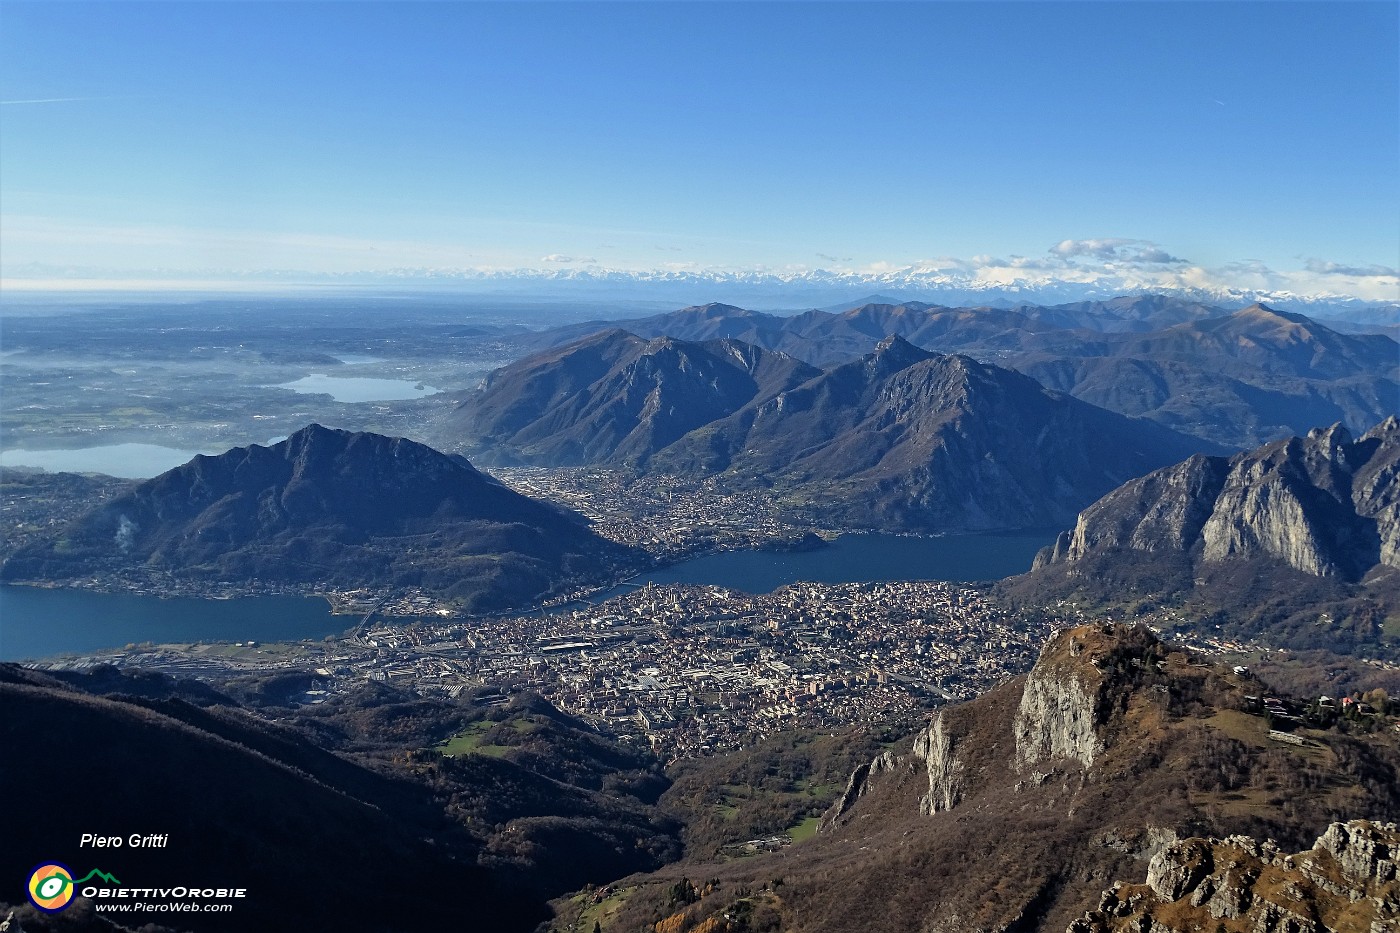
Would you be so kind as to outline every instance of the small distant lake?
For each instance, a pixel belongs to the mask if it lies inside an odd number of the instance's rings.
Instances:
[[[595,603],[646,584],[716,585],[749,593],[766,593],[795,582],[842,583],[912,580],[975,581],[998,579],[1028,571],[1038,550],[1054,542],[1058,529],[1001,533],[965,534],[936,537],[918,537],[871,533],[841,535],[824,548],[804,552],[733,551],[703,556],[644,574],[588,600]]]
[[[275,386],[304,394],[328,394],[337,401],[350,403],[415,399],[440,392],[438,388],[412,381],[364,377],[343,377],[314,373],[300,379]]]
[[[101,473],[117,477],[140,479],[153,477],[186,463],[201,452],[141,443],[124,443],[115,445],[80,448],[31,450],[16,448],[0,451],[0,466],[19,466],[43,469],[54,472],[82,472]]]
[[[357,620],[350,616],[334,616],[324,599],[290,596],[243,597],[230,599],[172,598],[7,585],[0,587],[0,661],[29,660],[61,654],[88,652],[135,643],[187,643],[199,641],[279,641],[322,638],[352,628]]]

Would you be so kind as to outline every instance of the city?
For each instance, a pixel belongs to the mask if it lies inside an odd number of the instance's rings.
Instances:
[[[247,672],[314,671],[315,680],[298,701],[312,704],[369,680],[399,685],[426,695],[452,695],[486,686],[508,694],[528,689],[610,734],[649,744],[663,758],[702,756],[743,747],[775,732],[798,727],[836,727],[918,719],[922,710],[950,701],[967,699],[1028,668],[1052,629],[1077,622],[1077,616],[1018,616],[975,587],[941,582],[902,582],[877,584],[794,584],[768,594],[750,595],[716,587],[646,586],[598,605],[546,614],[466,620],[443,615],[425,620],[435,605],[427,596],[409,596],[381,605],[386,611],[418,610],[419,619],[375,614],[352,635],[312,643],[136,646],[83,658],[42,662],[41,669],[81,669],[105,662],[215,680]]]

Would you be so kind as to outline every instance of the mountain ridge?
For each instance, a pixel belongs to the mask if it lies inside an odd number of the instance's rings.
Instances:
[[[1007,307],[1026,302],[1065,303],[1164,294],[1192,301],[1242,307],[1257,300],[1299,310],[1323,308],[1336,317],[1351,312],[1381,309],[1392,318],[1400,310],[1391,281],[1372,286],[1370,296],[1320,288],[1307,291],[1284,287],[1201,286],[1139,270],[1121,270],[1116,274],[1095,274],[1090,281],[1068,281],[1049,272],[1020,274],[1011,282],[988,280],[974,271],[913,265],[876,272],[822,269],[788,272],[728,270],[686,271],[670,269],[626,270],[601,267],[554,269],[504,269],[482,270],[440,267],[404,267],[336,273],[284,269],[259,271],[211,269],[197,273],[206,281],[229,280],[356,285],[368,284],[470,289],[490,294],[569,298],[580,294],[622,299],[648,298],[670,302],[693,302],[702,297],[787,309],[798,303],[823,307],[846,301],[851,294],[868,294],[949,304],[972,302]],[[17,281],[71,277],[113,278],[111,271],[25,264],[11,270]],[[163,270],[148,270],[146,277],[158,281],[169,276]]]
[[[1131,611],[1160,613],[1163,623],[1194,631],[1204,628],[1298,650],[1318,649],[1392,660],[1400,658],[1400,537],[1400,420],[1393,416],[1356,439],[1339,424],[1228,457],[1196,456],[1130,481],[1084,510],[1071,528],[1038,555],[1030,573],[999,585],[1016,600],[1068,599],[1103,606],[1137,606]]]
[[[420,586],[481,610],[529,602],[581,578],[604,576],[610,565],[637,557],[627,549],[595,536],[581,519],[514,492],[476,470],[461,456],[443,454],[408,439],[330,429],[312,424],[271,447],[252,445],[214,456],[200,456],[160,476],[135,485],[58,530],[52,538],[18,549],[0,568],[5,580],[64,580],[95,572],[152,572],[205,580],[252,580],[323,587]]]
[[[491,373],[476,392],[460,403],[448,420],[455,440],[490,461],[505,447],[514,459],[551,465],[574,465],[600,461],[637,467],[690,431],[735,411],[756,399],[765,399],[816,374],[818,370],[790,357],[727,337],[713,337],[700,342],[680,340],[668,335],[645,338],[612,328],[514,363]]]
[[[1259,304],[1236,311],[1158,295],[1049,306],[947,307],[923,303],[867,304],[838,313],[814,310],[783,317],[715,303],[633,320],[588,323],[546,331],[526,343],[543,347],[576,339],[604,327],[620,327],[644,337],[669,336],[698,341],[720,334],[791,355],[824,369],[870,353],[882,338],[895,334],[934,352],[960,353],[1025,372],[1046,385],[1121,414],[1149,417],[1171,428],[1238,450],[1340,419],[1359,432],[1400,408],[1400,344],[1382,333],[1342,333],[1321,322]]]
[[[637,391],[634,360],[661,361],[656,342],[612,331],[534,356],[494,374],[475,398],[457,410],[466,423],[454,440],[471,448],[505,422],[517,438],[546,438],[551,446],[512,450],[508,440],[501,456],[524,456],[544,465],[600,464],[696,476],[717,476],[727,487],[771,489],[789,506],[847,526],[911,530],[985,530],[1048,526],[1069,518],[1078,508],[1122,481],[1206,446],[1145,421],[1129,419],[1045,389],[1028,376],[960,356],[931,353],[894,334],[881,339],[869,354],[821,372],[785,356],[731,342],[719,344],[734,357],[772,362],[774,376],[746,393],[724,393],[724,404],[705,405],[702,394],[685,431],[644,433],[648,445],[637,449],[640,403],[657,401],[653,386],[682,382],[684,361],[710,359],[714,344],[667,343],[682,352],[667,370],[650,371]],[[587,384],[563,374],[562,362],[584,354],[592,367],[607,374]],[[625,346],[635,355],[617,354],[616,362],[595,360],[597,347]],[[522,406],[535,419],[523,429],[512,418]],[[475,412],[486,412],[485,424],[470,424]],[[533,400],[549,397],[557,404],[533,407]]]
[[[1037,559],[1037,567],[1082,560],[1096,550],[1125,549],[1146,552],[1160,549],[1162,542],[1180,551],[1200,550],[1200,560],[1218,561],[1236,557],[1268,556],[1315,576],[1335,576],[1355,583],[1377,566],[1400,567],[1400,418],[1391,417],[1356,440],[1340,423],[1229,458],[1198,457],[1137,479],[1084,511],[1075,526]],[[1169,495],[1181,500],[1169,507],[1158,504]]]

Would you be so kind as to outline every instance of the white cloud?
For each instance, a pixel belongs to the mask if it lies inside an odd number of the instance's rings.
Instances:
[[[1360,278],[1379,277],[1396,278],[1400,273],[1395,268],[1373,264],[1364,266],[1348,265],[1312,258],[1305,260],[1305,269],[1310,272],[1322,275],[1334,275]]]
[[[1067,239],[1049,248],[1051,253],[1068,260],[1079,257],[1087,257],[1106,262],[1133,264],[1182,264],[1188,261],[1171,255],[1154,243],[1146,240],[1125,238],[1092,238],[1079,240]]]

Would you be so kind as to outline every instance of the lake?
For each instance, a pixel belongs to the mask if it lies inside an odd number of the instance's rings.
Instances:
[[[798,552],[734,551],[707,555],[647,573],[588,600],[593,603],[647,583],[666,584],[716,585],[751,593],[765,593],[798,581],[834,583],[916,580],[974,581],[996,579],[1029,571],[1037,550],[1054,542],[1057,530],[919,537],[872,533],[842,535],[822,549]]]
[[[291,596],[266,596],[226,599],[174,598],[7,585],[0,587],[0,661],[12,661],[122,647],[132,642],[183,643],[198,641],[267,641],[317,639],[352,628],[359,621],[353,616],[332,616],[329,603],[322,599]]]
[[[351,403],[416,399],[440,392],[440,389],[412,381],[364,377],[343,377],[314,373],[300,379],[275,386],[304,394],[325,394],[340,402]]]
[[[0,660],[19,660],[121,647],[129,643],[257,640],[262,642],[322,637],[352,628],[357,620],[350,616],[333,616],[325,600],[294,597],[249,597],[224,600],[143,596],[0,585]],[[842,535],[825,548],[801,552],[735,551],[703,556],[645,574],[587,600],[593,604],[648,583],[711,585],[760,594],[797,581],[831,583],[924,580],[969,581],[994,579],[1028,571],[1037,549],[1054,542],[1054,530],[1031,532],[915,537],[871,533]]]
[[[16,448],[0,451],[0,466],[19,466],[44,469],[53,472],[76,472],[101,473],[122,478],[147,478],[156,476],[187,462],[201,452],[142,443],[125,443],[112,445],[67,449],[48,449],[32,450]]]

